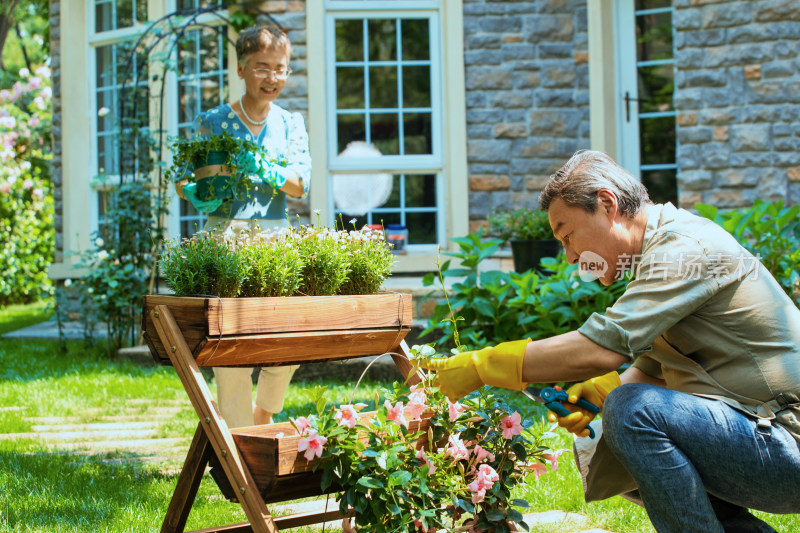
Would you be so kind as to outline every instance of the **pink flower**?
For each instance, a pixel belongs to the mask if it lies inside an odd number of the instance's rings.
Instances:
[[[31,77],[28,84],[28,89],[31,90],[35,90],[40,88],[41,86],[41,78],[37,77]]]
[[[399,425],[403,426],[408,427],[408,423],[404,415],[403,402],[397,402],[393,408],[391,404],[387,399],[384,404],[387,410],[387,421],[393,421]]]
[[[48,99],[52,97],[52,91],[51,87],[44,87],[40,93],[40,94],[43,98]]]
[[[28,126],[34,128],[38,126],[40,122],[40,120],[39,118],[34,116],[28,122]]]
[[[304,456],[308,461],[313,460],[314,457],[321,457],[323,447],[327,440],[326,438],[310,430],[308,437],[301,438],[298,442],[298,452],[305,452]]]
[[[521,415],[516,411],[511,415],[504,418],[501,422],[502,435],[504,439],[510,440],[515,435],[519,435],[523,430],[521,423]]]
[[[484,500],[485,496],[486,488],[480,486],[478,482],[476,481],[467,486],[474,493],[471,500],[473,504],[477,504]]]
[[[427,396],[423,388],[422,388],[415,385],[410,388],[411,393],[409,395],[409,403],[415,403],[424,404],[427,400]]]
[[[44,196],[42,189],[38,188],[37,188],[33,190],[33,195],[38,199],[42,199]]]
[[[335,413],[334,419],[339,421],[339,426],[346,426],[351,429],[354,428],[358,420],[358,416],[356,411],[353,405],[346,404],[341,406],[339,410]]]
[[[479,468],[478,473],[478,479],[483,481],[486,488],[491,488],[495,482],[499,481],[499,476],[497,472],[490,466],[486,464],[482,464]]]
[[[451,403],[448,398],[447,403],[448,403],[449,415],[450,422],[454,422],[458,417],[460,413],[466,409],[466,407],[457,402]]]
[[[468,459],[469,455],[469,451],[464,443],[462,439],[454,436],[450,436],[448,440],[448,447],[445,452],[445,456],[450,456],[456,460],[464,460]]]
[[[32,180],[30,179],[25,179],[23,182],[23,188],[27,190],[32,188],[34,184]]]
[[[528,469],[533,471],[536,481],[538,481],[539,477],[547,472],[547,468],[545,464],[538,462],[528,466]]]
[[[311,429],[311,425],[306,417],[301,416],[294,420],[294,424],[297,428],[298,434],[302,435],[306,434],[307,431]]]
[[[472,452],[474,457],[475,457],[477,462],[482,462],[487,459],[491,462],[495,461],[495,457],[492,453],[476,444]]]
[[[551,464],[553,471],[558,471],[558,460],[559,456],[569,450],[563,449],[555,451],[553,454],[547,454],[542,457],[551,462]]]
[[[420,466],[426,465],[429,467],[428,471],[428,475],[432,475],[437,469],[437,468],[429,459],[425,451],[423,450],[418,450],[416,454],[416,458],[421,462]]]

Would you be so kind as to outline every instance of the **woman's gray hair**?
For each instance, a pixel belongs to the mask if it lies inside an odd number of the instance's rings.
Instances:
[[[249,57],[254,53],[264,50],[285,50],[287,57],[291,57],[291,44],[288,37],[285,32],[276,26],[253,26],[239,32],[235,45],[237,60],[240,66],[244,67]]]
[[[539,198],[540,208],[547,212],[552,201],[559,198],[568,206],[581,208],[590,213],[594,213],[597,207],[597,192],[602,189],[608,190],[616,197],[621,213],[629,218],[633,218],[644,205],[651,203],[647,190],[645,186],[603,152],[588,150],[582,150],[575,153],[564,166],[555,173],[545,187]]]

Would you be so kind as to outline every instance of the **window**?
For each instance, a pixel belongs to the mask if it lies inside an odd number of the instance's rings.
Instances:
[[[225,32],[212,27],[189,31],[179,44],[178,52],[177,101],[177,136],[186,137],[193,135],[193,120],[201,112],[225,103],[228,99],[228,50]],[[179,203],[179,221],[181,238],[190,236],[203,227],[207,216],[197,211],[191,203],[180,198]]]
[[[623,99],[620,121],[622,134],[621,141],[622,150],[630,149],[628,153],[623,152],[622,162],[624,166],[639,176],[649,192],[652,199],[657,202],[677,202],[676,131],[675,120],[677,114],[673,105],[674,79],[674,62],[671,0],[627,0],[618,4],[621,37],[617,43],[620,58],[621,82],[620,93]],[[636,46],[627,46],[626,34]]]
[[[362,196],[368,212],[355,216],[356,224],[403,224],[409,231],[408,243],[411,250],[422,245],[435,245],[443,240],[443,208],[440,200],[443,176],[441,97],[439,47],[439,18],[437,10],[395,11],[378,10],[376,3],[362,2],[365,12],[336,11],[337,2],[330,1],[328,14],[328,79],[333,81],[328,88],[328,151],[332,180],[338,175],[349,176],[356,172],[376,178],[372,189],[389,187],[390,191],[380,206],[369,202],[370,191],[354,187],[346,192],[349,201],[345,203],[336,194],[342,194],[340,187],[334,188],[332,212],[348,226],[351,215],[342,204],[353,205],[352,195]],[[361,142],[377,150],[374,156],[352,156],[348,147]],[[390,3],[389,7],[395,9],[400,6]]]

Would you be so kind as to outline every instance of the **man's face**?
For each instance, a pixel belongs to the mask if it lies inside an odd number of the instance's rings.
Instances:
[[[567,206],[563,199],[557,198],[550,205],[548,212],[550,224],[556,237],[564,247],[569,264],[579,263],[582,272],[590,271],[607,287],[616,280],[618,259],[621,249],[615,230],[616,204],[611,201],[611,205],[601,201],[593,214],[580,208]]]

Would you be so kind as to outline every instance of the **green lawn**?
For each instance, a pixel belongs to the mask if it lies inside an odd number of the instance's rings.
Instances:
[[[0,438],[0,531],[84,532],[89,531],[157,532],[177,480],[178,460],[149,461],[147,447],[138,452],[87,454],[45,444],[37,438]],[[55,417],[77,424],[108,422],[106,416],[124,414],[132,420],[151,420],[160,412],[169,413],[154,437],[180,437],[179,454],[183,454],[198,422],[172,367],[144,368],[127,363],[107,361],[101,350],[87,350],[80,341],[70,342],[68,354],[59,354],[57,341],[0,340],[0,433],[35,433],[40,422]],[[653,531],[643,510],[619,498],[588,504],[584,503],[578,475],[569,454],[563,455],[558,472],[550,472],[535,483],[532,476],[521,494],[533,504],[531,511],[563,510],[588,515],[591,526],[621,533]],[[222,500],[211,478],[205,477],[187,525],[188,530],[246,520],[239,506]],[[9,331],[48,318],[45,304],[0,310],[0,331]],[[308,401],[310,388],[321,383],[298,382],[293,385],[282,416],[304,414],[312,410]],[[800,515],[766,517],[779,532],[800,531]],[[354,383],[329,383],[328,401],[338,403],[348,402]],[[371,404],[383,384],[362,381],[354,400]],[[576,531],[564,523],[532,529],[538,533]],[[570,437],[562,432],[558,437],[561,447],[570,447]],[[532,408],[528,416],[540,416],[543,411]]]

